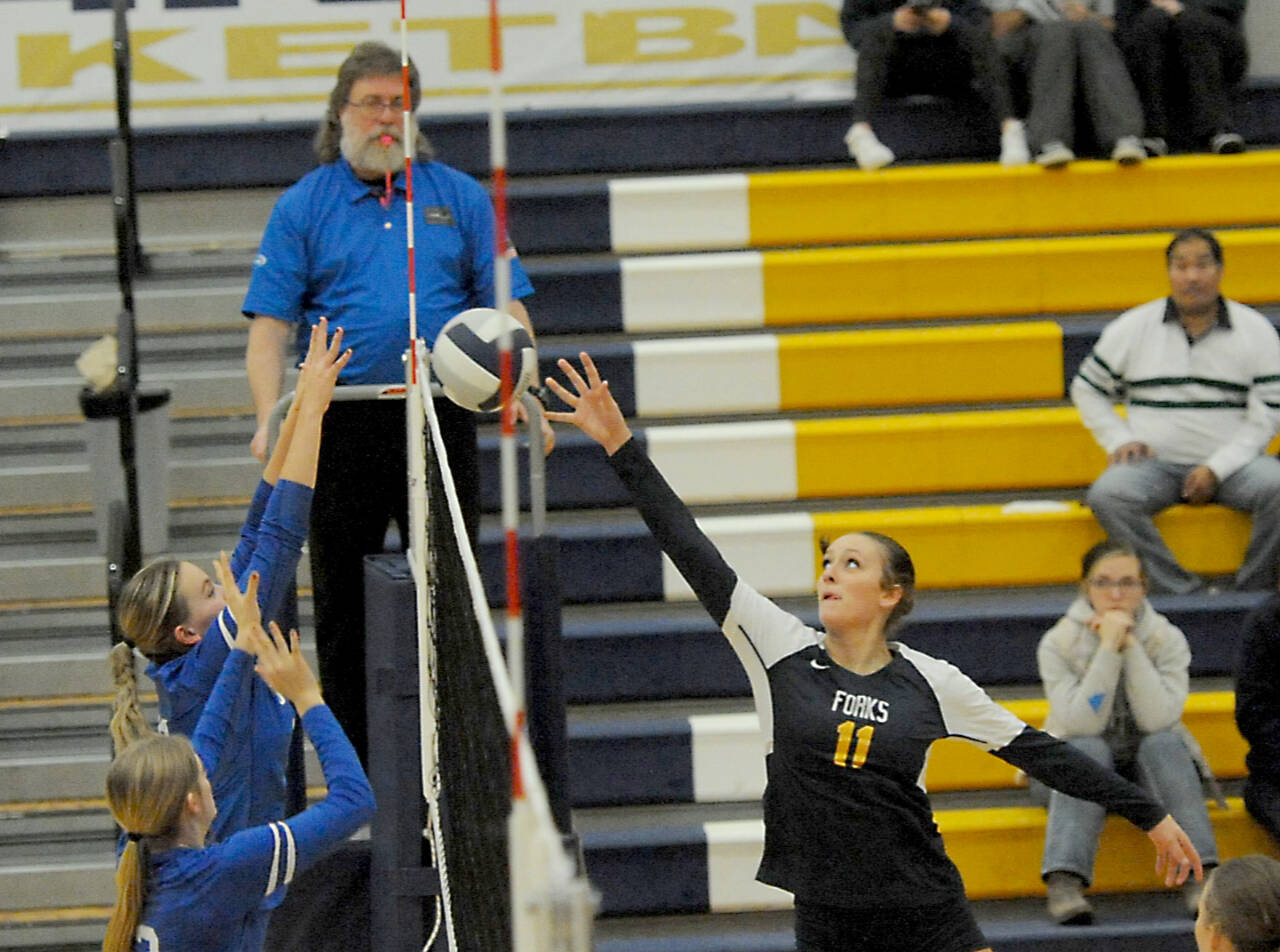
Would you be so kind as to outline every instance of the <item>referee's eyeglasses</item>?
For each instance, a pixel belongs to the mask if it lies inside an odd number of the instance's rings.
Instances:
[[[348,100],[346,104],[356,109],[368,118],[376,118],[385,110],[390,110],[395,113],[403,112],[404,103],[401,97],[387,100],[376,97],[369,97],[358,101]]]

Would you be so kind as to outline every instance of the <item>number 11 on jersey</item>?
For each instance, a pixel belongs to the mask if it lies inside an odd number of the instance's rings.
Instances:
[[[846,721],[837,726],[838,740],[833,760],[836,766],[857,769],[862,767],[866,762],[875,725],[865,725],[855,731],[855,721]],[[854,749],[850,758],[851,745]],[[853,745],[856,738],[856,746]]]

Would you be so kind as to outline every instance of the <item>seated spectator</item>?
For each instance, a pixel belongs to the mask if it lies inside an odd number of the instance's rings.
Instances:
[[[1030,104],[1026,119],[1027,135],[1039,166],[1059,168],[1075,159],[1075,120],[1077,96],[1081,95],[1099,144],[1108,149],[1113,160],[1125,165],[1139,163],[1147,157],[1141,141],[1143,122],[1140,101],[1112,35],[1111,0],[991,0],[997,44],[1010,69],[1026,84]]]
[[[1248,775],[1244,790],[1244,802],[1248,811],[1280,846],[1280,594],[1274,594],[1246,620],[1240,658],[1237,666],[1235,718],[1239,731],[1250,745],[1246,760]]]
[[[1116,0],[1116,34],[1140,96],[1145,116],[1147,149],[1154,154],[1166,154],[1171,134],[1188,140],[1196,146],[1217,153],[1239,153],[1246,147],[1232,120],[1232,97],[1248,71],[1248,51],[1242,28],[1246,0]],[[1185,105],[1185,123],[1175,127],[1173,106]]]
[[[1022,123],[1015,117],[1005,75],[990,33],[990,16],[979,0],[870,0],[842,0],[841,25],[846,37],[858,54],[852,124],[845,137],[850,154],[862,169],[877,169],[892,163],[895,154],[877,138],[871,123],[885,98],[924,94],[954,98],[976,95],[1002,126],[1000,161],[1005,165],[1025,165],[1030,158]]]
[[[1153,525],[1153,516],[1178,502],[1198,506],[1213,502],[1253,515],[1252,534],[1234,584],[1240,590],[1275,588],[1280,558],[1280,461],[1265,452],[1280,425],[1280,338],[1267,318],[1253,309],[1220,296],[1224,268],[1222,248],[1211,232],[1191,228],[1176,235],[1165,250],[1171,295],[1128,310],[1109,324],[1081,366],[1069,390],[1083,420],[1111,462],[1089,489],[1088,503],[1108,536],[1131,543],[1142,557],[1153,592],[1189,593],[1205,587],[1202,579],[1180,566]],[[1119,416],[1113,404],[1124,402],[1128,416]]]
[[[1042,637],[1036,657],[1050,709],[1043,729],[1065,740],[1095,760],[1137,780],[1183,826],[1207,869],[1217,863],[1216,843],[1205,805],[1197,762],[1204,762],[1198,746],[1180,721],[1188,692],[1190,653],[1184,634],[1148,604],[1142,564],[1130,545],[1108,540],[1094,546],[1083,556],[1081,590],[1063,618]],[[1041,871],[1048,888],[1048,912],[1056,922],[1078,924],[1092,921],[1092,909],[1082,890],[1092,881],[1094,860],[1106,812],[1096,804],[1052,791]],[[1195,916],[1202,884],[1190,879],[1182,887],[1188,913]]]
[[[1206,881],[1194,935],[1198,952],[1276,952],[1280,947],[1280,862],[1268,856],[1254,854],[1226,861]]]

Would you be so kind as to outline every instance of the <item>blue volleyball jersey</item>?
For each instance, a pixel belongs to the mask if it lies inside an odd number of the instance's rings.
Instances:
[[[288,751],[295,718],[292,707],[249,670],[240,674],[244,682],[229,711],[227,746],[215,767],[207,767],[219,811],[210,837],[217,840],[244,828],[280,818],[284,811]],[[294,579],[308,525],[313,489],[282,479],[274,488],[264,482],[258,487],[241,532],[241,539],[229,561],[242,590],[252,572],[259,572],[259,602],[264,622],[277,618]],[[156,685],[163,729],[191,737],[230,652],[237,628],[229,610],[222,611],[200,641],[187,652],[162,664],[151,664],[146,672]]]
[[[261,952],[271,905],[294,877],[369,821],[375,808],[372,791],[355,753],[327,706],[321,705],[308,710],[302,721],[318,755],[328,788],[325,799],[289,819],[239,831],[222,842],[200,849],[180,847],[152,855],[144,904],[135,940],[134,952]],[[197,750],[204,757],[210,753],[204,745],[217,728],[202,719]],[[229,716],[215,693],[207,713],[218,719]],[[230,701],[238,688],[237,678],[229,668],[225,694]]]

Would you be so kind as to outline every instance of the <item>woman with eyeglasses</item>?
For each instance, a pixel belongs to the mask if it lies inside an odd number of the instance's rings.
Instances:
[[[1050,708],[1044,730],[1064,739],[1098,762],[1130,775],[1163,804],[1188,834],[1207,870],[1217,863],[1217,850],[1195,761],[1200,749],[1180,721],[1188,692],[1190,652],[1183,633],[1147,602],[1145,572],[1135,551],[1129,544],[1108,539],[1092,547],[1083,557],[1081,591],[1063,618],[1044,635],[1038,647],[1038,666]],[[1042,874],[1048,887],[1048,913],[1059,923],[1083,924],[1092,921],[1092,909],[1083,892],[1092,879],[1094,859],[1106,812],[1101,806],[1054,791],[1050,795]],[[1182,886],[1189,915],[1195,916],[1202,884],[1190,879]]]

